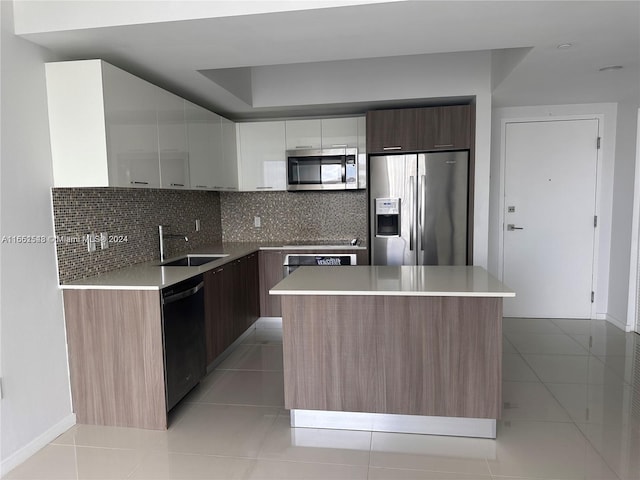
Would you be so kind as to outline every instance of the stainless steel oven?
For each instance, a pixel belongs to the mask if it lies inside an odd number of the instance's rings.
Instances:
[[[287,276],[300,266],[342,266],[357,265],[356,254],[316,254],[311,253],[307,254],[286,254],[283,266],[284,268],[284,276]]]

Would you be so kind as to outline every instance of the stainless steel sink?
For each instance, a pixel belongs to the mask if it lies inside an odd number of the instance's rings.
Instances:
[[[178,266],[200,266],[210,262],[212,262],[228,256],[228,254],[202,254],[198,255],[187,255],[171,261],[158,264],[163,267]]]

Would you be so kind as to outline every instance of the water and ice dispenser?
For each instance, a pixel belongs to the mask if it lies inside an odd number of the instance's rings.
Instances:
[[[375,237],[400,237],[400,198],[375,198]]]

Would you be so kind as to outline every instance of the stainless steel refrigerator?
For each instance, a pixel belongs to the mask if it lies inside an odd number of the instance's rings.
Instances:
[[[375,156],[369,156],[369,195],[372,265],[466,265],[468,256],[468,169],[469,157],[467,151]]]

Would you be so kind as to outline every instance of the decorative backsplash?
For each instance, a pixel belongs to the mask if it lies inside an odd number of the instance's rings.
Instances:
[[[222,242],[295,241],[341,241],[358,238],[362,246],[367,244],[367,199],[365,191],[345,192],[206,192],[157,189],[107,188],[52,188],[52,195],[59,277],[62,284],[159,258],[158,225],[168,225],[167,233],[186,235],[190,241],[175,238],[165,239],[167,257],[191,251],[203,246]],[[103,232],[108,233],[109,247],[103,250],[98,239],[95,252],[88,252],[86,238],[89,233],[99,235]],[[256,229],[253,222],[256,216],[260,217],[261,227]],[[195,219],[200,219],[200,232],[195,232]]]
[[[159,258],[158,224],[167,225],[166,233],[186,235],[190,241],[171,238],[165,241],[167,257],[190,251],[207,244],[220,243],[222,239],[220,212],[220,198],[218,192],[181,191],[175,190],[110,188],[52,188],[52,197],[60,284]],[[88,252],[86,234],[98,234],[102,232],[108,233],[109,246],[102,251],[99,240],[95,252]],[[195,232],[195,219],[200,219],[200,232]]]
[[[339,191],[327,192],[221,192],[220,196],[223,242],[241,241],[307,241],[359,239],[362,246],[367,244],[367,197],[365,189],[347,192]],[[260,217],[261,228],[254,227],[255,216]]]

